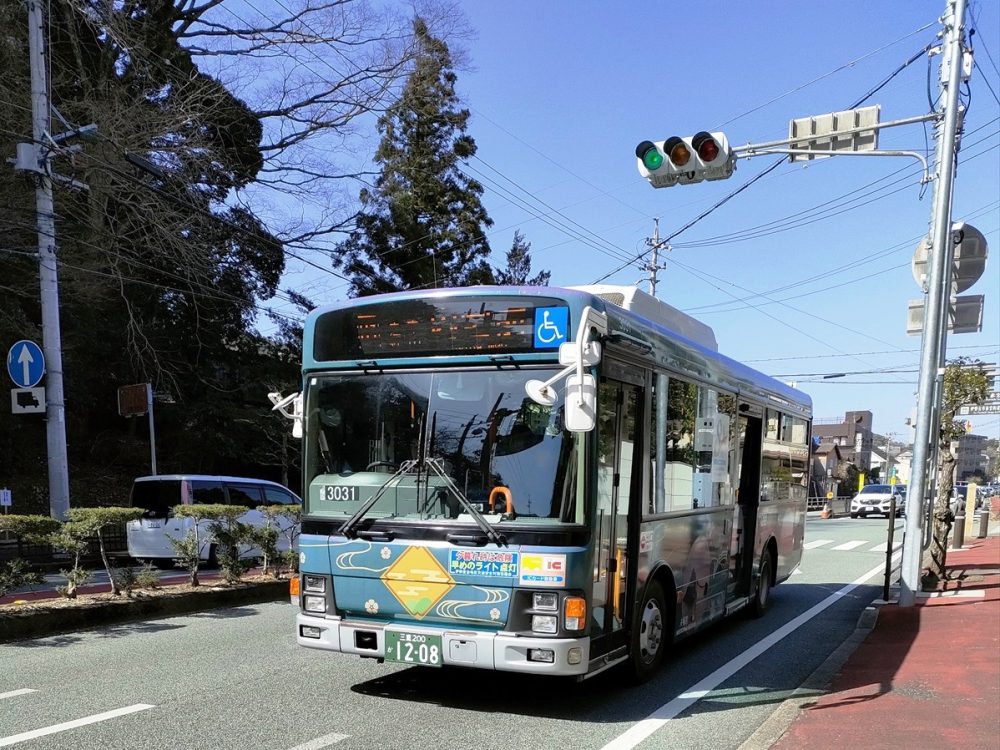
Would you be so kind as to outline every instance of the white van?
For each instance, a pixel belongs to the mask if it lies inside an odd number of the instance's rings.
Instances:
[[[265,517],[257,508],[262,505],[282,505],[301,504],[300,498],[283,486],[274,482],[248,478],[205,475],[158,475],[135,478],[131,492],[130,506],[145,509],[142,519],[127,523],[127,543],[129,555],[137,560],[166,561],[178,557],[168,538],[183,539],[194,524],[193,519],[177,517],[172,511],[173,506],[195,504],[220,504],[244,506],[248,509],[241,521],[262,527]],[[200,558],[213,561],[215,554],[214,546],[203,521],[199,528],[200,537],[203,541]],[[288,550],[288,534],[279,533],[278,550]],[[241,553],[245,558],[260,555],[260,549],[250,548]]]

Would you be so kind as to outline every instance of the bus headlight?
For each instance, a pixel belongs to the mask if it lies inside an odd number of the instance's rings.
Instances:
[[[551,634],[557,633],[558,625],[558,619],[556,615],[532,615],[531,626],[532,631],[540,633]]]
[[[569,596],[564,599],[564,626],[566,630],[578,631],[584,629],[586,621],[586,600],[581,597],[575,597]]]
[[[326,579],[324,576],[304,574],[303,579],[303,587],[305,592],[318,593],[322,594],[326,592]]]
[[[546,592],[534,592],[532,595],[532,608],[537,610],[554,611],[558,611],[558,594]]]
[[[303,607],[305,611],[313,613],[325,613],[326,609],[326,601],[324,596],[306,595],[303,598]]]

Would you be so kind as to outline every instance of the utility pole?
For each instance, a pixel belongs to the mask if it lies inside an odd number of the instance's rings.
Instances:
[[[930,488],[928,478],[932,475],[929,459],[936,454],[931,441],[936,441],[946,339],[954,248],[951,238],[951,210],[958,134],[962,117],[959,107],[959,88],[962,77],[963,40],[966,0],[948,0],[942,20],[944,27],[939,82],[944,117],[936,123],[936,169],[930,230],[931,246],[928,258],[928,270],[918,386],[918,399],[911,481],[907,494],[906,523],[901,571],[900,606],[913,607],[919,588],[924,546],[925,500]]]
[[[669,244],[665,241],[661,241],[659,237],[659,218],[654,218],[654,234],[652,238],[646,238],[646,244],[652,249],[651,261],[642,269],[649,272],[649,294],[655,297],[656,295],[657,278],[658,270],[665,269],[667,265],[658,263],[658,252],[660,248],[665,248],[669,250]]]
[[[18,167],[31,169],[37,176],[36,199],[36,222],[38,241],[43,349],[46,362],[46,403],[47,443],[50,515],[58,519],[65,519],[69,508],[69,490],[59,309],[58,270],[56,251],[53,188],[51,169],[51,153],[54,143],[49,132],[50,106],[42,4],[40,0],[27,0],[32,109],[32,143],[19,145]],[[31,158],[27,168],[22,157],[26,145],[30,147]]]

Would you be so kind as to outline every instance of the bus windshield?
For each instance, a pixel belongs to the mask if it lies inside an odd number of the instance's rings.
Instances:
[[[393,477],[409,461],[432,460],[475,508],[490,516],[490,523],[514,521],[534,524],[583,523],[583,502],[577,502],[577,437],[563,428],[562,400],[550,407],[535,404],[523,389],[529,379],[547,379],[557,371],[544,369],[329,374],[309,376],[306,397],[306,516],[349,518],[379,491],[383,493],[365,515],[375,519],[393,518],[410,522],[473,522],[470,515],[436,472],[412,470]],[[507,492],[512,508],[507,511]]]

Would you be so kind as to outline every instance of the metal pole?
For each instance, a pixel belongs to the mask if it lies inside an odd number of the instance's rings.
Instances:
[[[656,297],[657,275],[660,267],[658,261],[658,251],[661,246],[659,235],[658,226],[659,218],[654,218],[654,234],[651,240],[646,240],[652,249],[651,263],[647,267],[650,273],[649,284],[649,294]]]
[[[69,489],[59,311],[58,278],[55,238],[54,205],[51,176],[49,123],[50,109],[46,64],[43,9],[39,0],[27,0],[32,105],[33,143],[41,167],[36,192],[36,220],[38,239],[43,350],[46,362],[46,399],[47,445],[50,513],[54,518],[65,519],[69,508]]]
[[[940,397],[936,384],[946,337],[946,306],[950,304],[950,271],[954,250],[951,240],[951,199],[954,176],[954,157],[960,117],[959,108],[959,86],[961,78],[962,41],[966,0],[948,0],[942,20],[945,28],[940,81],[943,105],[943,120],[937,130],[936,175],[930,233],[932,241],[928,259],[928,277],[918,385],[918,400],[911,482],[907,498],[906,525],[901,572],[900,607],[914,606],[919,585],[923,550],[921,528],[924,515],[923,510],[928,488],[928,459],[931,441],[938,432],[934,423],[935,407]]]
[[[146,383],[147,403],[147,408],[149,432],[151,463],[151,475],[157,475],[156,450],[154,420],[153,403],[153,395],[151,383]]]
[[[894,535],[897,512],[897,499],[895,494],[891,495],[890,510],[890,515],[887,534],[887,543],[882,601],[889,601],[891,582],[892,563],[894,540]]]

